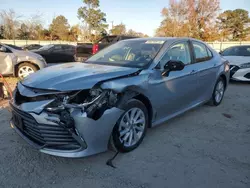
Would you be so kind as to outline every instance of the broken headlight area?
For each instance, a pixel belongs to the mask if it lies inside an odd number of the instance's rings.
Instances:
[[[35,102],[45,100],[54,99],[55,97],[55,95],[45,95],[33,97],[28,97],[21,94],[18,89],[15,89],[14,94],[15,92],[14,96],[15,95],[14,99],[16,104],[19,105],[23,104],[24,103],[31,102]]]
[[[111,90],[104,90],[97,88],[93,88],[95,89],[87,90],[83,90],[62,96],[58,97],[58,95],[53,102],[49,104],[46,108],[46,112],[47,111],[51,113],[61,114],[63,112],[65,117],[66,113],[70,114],[71,111],[75,109],[79,109],[83,112],[85,112],[88,118],[91,118],[95,120],[99,119],[105,111],[106,110],[115,106],[118,100],[118,94],[115,93]]]

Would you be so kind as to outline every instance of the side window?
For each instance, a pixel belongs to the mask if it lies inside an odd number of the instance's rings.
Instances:
[[[185,64],[189,64],[191,63],[191,59],[190,54],[189,47],[187,42],[180,42],[182,43],[175,44],[171,47],[170,47],[163,57],[160,62],[161,67],[162,67],[170,60],[177,60],[181,61]]]
[[[201,62],[206,61],[212,58],[212,54],[210,50],[203,44],[199,42],[194,41],[192,42],[193,44],[195,59],[196,64],[197,62]]]
[[[0,45],[0,52],[5,53],[12,53],[12,51],[4,46]]]
[[[64,45],[63,47],[62,45],[62,49],[65,50],[70,50],[71,46]]]
[[[241,56],[250,56],[250,47],[244,46],[240,47],[239,50],[238,55]]]
[[[62,50],[62,46],[60,45],[55,45],[53,48],[54,53],[55,52],[58,52]]]

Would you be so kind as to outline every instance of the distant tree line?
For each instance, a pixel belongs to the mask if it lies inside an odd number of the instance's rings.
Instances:
[[[170,0],[168,8],[163,8],[162,13],[163,20],[160,25],[156,32],[156,36],[181,37],[179,36],[191,37],[199,39],[206,41],[237,41],[250,40],[250,20],[248,11],[241,9],[231,10],[227,10],[219,14],[220,8],[219,4],[219,0]]]
[[[70,26],[67,19],[64,16],[60,15],[54,18],[49,26],[49,28],[45,28],[42,18],[42,15],[38,14],[36,15],[32,15],[28,20],[22,20],[22,16],[16,14],[14,10],[4,10],[0,12],[0,39],[9,39],[32,40],[59,40],[76,41],[81,29],[79,25]]]
[[[206,41],[237,41],[250,40],[250,20],[248,11],[243,9],[227,10],[221,13],[220,12],[219,0],[170,0],[168,8],[163,8],[161,12],[163,19],[160,25],[156,30],[156,36],[177,37],[183,36],[196,38]],[[43,19],[41,14],[33,15],[28,19],[22,21],[22,16],[16,14],[14,10],[4,10],[0,11],[0,39],[11,39],[34,40],[48,40],[87,41],[93,41],[97,40],[104,35],[110,34],[117,35],[131,35],[141,37],[147,37],[147,35],[135,31],[131,29],[127,30],[126,25],[122,23],[115,25],[108,32],[108,26],[105,13],[101,11],[99,4],[99,0],[83,0],[83,6],[78,9],[78,17],[82,24],[78,25],[70,25],[67,20],[62,14],[54,18],[48,28],[44,27]]]

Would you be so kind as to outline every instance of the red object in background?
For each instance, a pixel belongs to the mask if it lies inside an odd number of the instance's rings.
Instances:
[[[98,52],[99,48],[98,44],[94,44],[92,48],[92,54],[96,54]]]

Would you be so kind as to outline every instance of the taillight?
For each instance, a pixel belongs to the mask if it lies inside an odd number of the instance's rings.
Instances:
[[[96,54],[98,52],[99,48],[98,44],[94,44],[92,48],[92,54]]]

